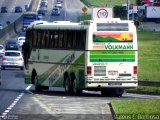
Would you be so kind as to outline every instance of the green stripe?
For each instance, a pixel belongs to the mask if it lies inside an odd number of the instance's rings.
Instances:
[[[90,59],[90,62],[135,62],[135,59]]]
[[[109,54],[115,54],[113,55],[117,54],[126,55],[126,54],[135,55],[135,51],[90,51],[91,56],[92,55],[99,54],[106,54],[104,55]]]
[[[90,51],[90,62],[135,62],[135,51]]]
[[[121,59],[126,58],[135,58],[135,55],[90,55],[90,56],[91,59],[96,58],[123,58]]]

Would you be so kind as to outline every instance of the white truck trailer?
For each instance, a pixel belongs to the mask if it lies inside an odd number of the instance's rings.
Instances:
[[[153,21],[157,23],[160,23],[160,7],[158,6],[146,6],[145,10],[145,14],[144,19],[146,21]]]

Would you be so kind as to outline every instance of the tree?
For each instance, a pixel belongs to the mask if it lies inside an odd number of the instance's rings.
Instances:
[[[121,6],[115,6],[114,9],[114,17],[117,18],[126,19],[127,13],[127,11],[125,7]]]
[[[142,1],[144,0],[136,0],[137,5],[142,5]]]

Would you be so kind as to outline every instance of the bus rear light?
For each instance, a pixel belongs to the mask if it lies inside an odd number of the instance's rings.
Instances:
[[[87,66],[87,73],[89,76],[90,74],[91,76],[92,70],[91,66]]]
[[[137,66],[134,66],[133,70],[134,68],[134,74],[137,74],[138,73],[138,69]]]

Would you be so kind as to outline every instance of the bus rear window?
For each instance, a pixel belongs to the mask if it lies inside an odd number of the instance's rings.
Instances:
[[[97,23],[97,31],[128,31],[129,30],[128,25],[128,23]]]

